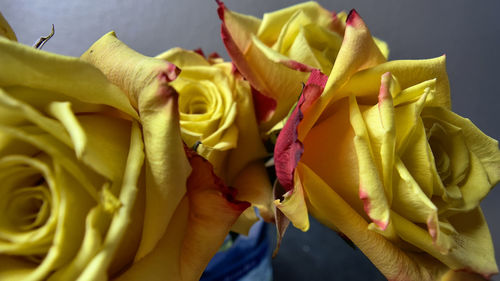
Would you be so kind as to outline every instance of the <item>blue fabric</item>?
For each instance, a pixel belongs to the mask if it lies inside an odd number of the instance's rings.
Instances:
[[[203,281],[221,280],[226,281],[233,281],[242,280],[249,274],[256,275],[255,269],[261,271],[263,276],[271,275],[270,250],[269,238],[267,228],[267,224],[262,221],[258,221],[251,229],[248,236],[239,235],[228,250],[217,253],[209,263],[200,280]],[[225,239],[231,239],[229,236]]]

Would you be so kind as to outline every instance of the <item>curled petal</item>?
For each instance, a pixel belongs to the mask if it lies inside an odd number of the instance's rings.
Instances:
[[[275,157],[276,171],[277,176],[280,183],[287,192],[293,189],[293,177],[295,168],[303,153],[303,147],[302,143],[298,138],[298,128],[297,128],[303,117],[303,111],[306,110],[316,101],[323,91],[327,76],[323,75],[320,71],[316,70],[312,72],[312,73],[294,110],[279,135],[276,144],[274,153]]]
[[[62,56],[36,49],[0,38],[0,61],[2,61],[2,68],[10,70],[0,72],[0,87],[6,87],[21,86],[39,90],[65,94],[70,98],[92,104],[103,104],[111,106],[124,112],[134,118],[138,118],[137,112],[132,107],[129,101],[120,89],[109,82],[102,72],[91,65],[77,58]]]
[[[136,259],[139,259],[148,253],[153,249],[165,232],[176,207],[184,196],[185,192],[186,181],[191,169],[185,155],[180,134],[178,110],[177,105],[177,92],[167,84],[179,74],[178,70],[174,65],[162,60],[146,57],[134,51],[117,39],[114,33],[110,32],[97,41],[82,55],[82,59],[92,63],[104,73],[109,80],[120,87],[128,96],[131,103],[135,105],[139,112],[140,120],[143,127],[147,164],[146,162],[146,206],[142,241]]]

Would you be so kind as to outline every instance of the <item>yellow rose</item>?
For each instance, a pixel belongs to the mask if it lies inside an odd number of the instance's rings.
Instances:
[[[275,202],[278,208],[299,228],[305,231],[309,228],[308,212],[328,226],[343,233],[356,244],[389,280],[454,280],[467,271],[487,277],[498,272],[489,230],[478,203],[500,179],[500,153],[497,142],[485,135],[468,120],[457,115],[450,110],[449,86],[445,68],[445,58],[383,62],[383,58],[361,18],[353,11],[348,18],[343,42],[330,75],[326,76],[318,71],[312,73],[296,108],[280,134],[275,149],[275,160],[278,177],[285,190],[284,200]]]
[[[196,151],[214,166],[215,173],[223,179],[225,183],[238,189],[238,199],[250,202],[259,209],[261,215],[267,220],[271,219],[272,213],[269,207],[272,203],[271,186],[265,168],[263,160],[268,154],[261,139],[255,114],[250,86],[234,69],[232,63],[223,61],[220,57],[207,59],[201,54],[179,48],[172,48],[156,57],[174,64],[182,70],[178,77],[170,84],[179,94],[179,108],[182,140],[190,147],[196,147]],[[253,209],[248,209],[245,214],[249,221],[240,220],[236,227],[239,232],[247,233],[250,225],[258,219],[253,213]]]
[[[177,92],[167,84],[179,74],[172,64],[137,54],[116,40],[110,45],[95,44],[81,59],[62,56],[34,49],[0,37],[0,178],[4,181],[0,191],[0,280],[106,280],[110,278],[156,280],[198,280],[206,265],[219,248],[232,225],[249,204],[234,200],[235,192],[214,175],[210,164],[191,152],[185,150],[181,139],[177,106]],[[110,59],[100,61],[103,72],[86,62],[102,55]],[[6,24],[0,22],[3,31]]]
[[[219,0],[219,15],[222,21],[222,38],[228,52],[238,69],[257,91],[255,92],[259,119],[263,130],[268,130],[278,122],[285,118],[291,107],[296,101],[301,91],[302,82],[306,82],[309,72],[313,69],[319,69],[324,73],[329,74],[341,45],[345,27],[346,12],[336,14],[325,9],[315,2],[306,2],[266,14],[260,19],[250,16],[236,13],[228,9]],[[377,44],[387,58],[388,49],[385,43],[376,39]]]

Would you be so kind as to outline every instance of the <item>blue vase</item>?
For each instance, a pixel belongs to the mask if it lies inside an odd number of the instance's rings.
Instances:
[[[258,221],[251,229],[248,236],[240,235],[236,237],[228,235],[221,249],[212,259],[209,263],[202,276],[200,281],[251,281],[255,280],[264,281],[272,281],[271,252],[268,228],[267,224],[262,221]]]

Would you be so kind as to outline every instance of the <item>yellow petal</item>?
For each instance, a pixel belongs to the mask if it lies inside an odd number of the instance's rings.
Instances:
[[[315,68],[320,69],[325,75],[329,75],[343,40],[340,35],[325,28],[323,28],[317,25],[306,25],[301,28],[293,43],[290,47],[284,54],[293,59]]]
[[[186,180],[190,172],[190,167],[185,155],[180,133],[177,100],[177,92],[166,83],[176,78],[178,73],[175,66],[162,60],[146,57],[134,51],[117,39],[114,33],[110,32],[93,44],[87,52],[82,55],[82,59],[93,64],[103,72],[109,80],[119,86],[129,97],[132,103],[136,104],[143,129],[147,163],[146,164],[146,184],[148,188],[146,192],[146,206],[142,241],[136,259],[140,259],[153,250],[158,242],[163,236],[176,207],[185,193]]]
[[[370,144],[372,147],[373,156],[375,161],[379,167],[379,171],[382,175],[383,184],[388,203],[391,204],[392,200],[392,175],[394,167],[395,149],[396,143],[395,120],[395,114],[392,96],[394,95],[395,88],[394,84],[397,83],[392,75],[388,72],[383,75],[381,79],[377,105],[370,108],[364,111],[363,115],[370,138]]]
[[[186,50],[181,48],[172,48],[156,56],[156,58],[170,62],[182,69],[188,66],[209,66],[210,64],[204,57],[197,53],[193,51]]]
[[[299,179],[300,175],[297,168],[294,173],[294,188],[283,195],[283,200],[278,199],[274,201],[275,206],[290,220],[295,227],[305,232],[309,229],[310,223],[309,225],[308,209],[306,205],[305,196],[302,184]]]
[[[51,164],[47,157],[39,157],[33,158],[21,155],[10,155],[3,157],[0,161],[2,188],[0,192],[0,208],[2,212],[0,219],[0,253],[11,255],[41,255],[46,253],[50,247],[52,238],[57,226],[57,209],[60,203],[60,192],[56,184],[54,174],[50,166]],[[33,179],[40,178],[44,179],[44,183],[34,185]]]
[[[86,136],[87,142],[85,152],[81,161],[93,168],[98,173],[104,176],[114,182],[121,182],[126,165],[130,142],[130,137],[132,126],[132,122],[111,116],[100,115],[96,114],[85,115],[77,116],[80,125]],[[113,127],[113,130],[108,129]]]
[[[135,204],[141,204],[135,202],[137,198],[139,177],[141,173],[144,159],[142,136],[139,125],[134,122],[130,142],[130,147],[123,176],[123,182],[119,196],[119,201],[121,206],[114,215],[112,221],[99,249],[99,251],[88,264],[83,272],[79,277],[79,280],[105,280],[108,275],[108,268],[116,256],[116,252],[123,238],[127,233],[123,230],[133,231],[129,228],[132,220],[132,213]],[[133,260],[133,254],[127,258],[129,262]],[[136,247],[138,246],[137,241],[133,241]]]
[[[366,96],[373,95],[373,85],[377,83],[380,76],[389,71],[397,79],[400,89],[406,89],[417,85],[428,80],[427,84],[418,86],[424,88],[431,87],[435,92],[430,95],[426,103],[430,106],[442,106],[449,109],[451,105],[449,85],[446,69],[446,59],[444,55],[433,59],[411,60],[398,60],[386,62],[355,74],[341,90],[342,94],[339,96],[347,95],[350,91],[358,96]],[[435,86],[431,86],[435,82],[428,81],[436,78]],[[396,104],[400,103],[399,100]]]
[[[237,105],[237,114],[235,124],[238,128],[238,141],[235,149],[230,152],[228,160],[227,173],[227,177],[228,183],[232,183],[237,174],[239,174],[245,167],[251,163],[262,159],[268,155],[261,138],[254,111],[254,106],[251,94],[251,92],[247,83],[243,81],[237,81],[235,86]]]
[[[63,165],[65,170],[71,174],[88,193],[93,198],[98,201],[99,196],[96,188],[96,184],[102,184],[102,179],[94,172],[90,168],[86,167],[77,161],[74,151],[69,148],[64,144],[56,139],[51,135],[45,133],[37,127],[26,126],[22,127],[12,127],[0,125],[0,129],[4,134],[30,144],[49,155],[49,156]]]
[[[76,99],[93,104],[105,104],[119,109],[132,117],[137,118],[137,113],[132,107],[123,92],[115,86],[111,84],[99,70],[77,58],[62,56],[35,49],[21,44],[10,41],[0,37],[0,61],[2,61],[2,67],[10,70],[0,72],[0,86],[22,86],[54,92],[61,93]]]
[[[77,158],[81,158],[85,148],[87,140],[84,132],[71,109],[71,106],[69,102],[54,102],[49,105],[48,110],[54,117],[58,119],[65,128],[72,140],[75,151]]]
[[[115,108],[101,104],[95,104],[84,102],[72,97],[66,95],[62,93],[53,92],[41,89],[36,89],[20,86],[13,86],[9,87],[3,87],[4,91],[8,93],[12,97],[21,102],[28,104],[35,109],[50,116],[48,110],[49,104],[53,102],[67,102],[71,104],[71,108],[74,113],[86,113],[105,112],[110,115],[116,115],[128,119],[132,117],[128,117]]]
[[[263,130],[268,130],[276,123],[284,118],[288,114],[289,110],[296,101],[301,92],[302,84],[306,82],[309,75],[307,72],[302,72],[292,69],[283,63],[290,62],[289,58],[273,50],[261,42],[257,37],[253,36],[252,43],[247,50],[245,54],[246,63],[248,63],[251,72],[248,74],[241,69],[252,86],[257,89],[260,93],[277,101],[277,106],[270,120],[265,120],[260,125]]]
[[[323,8],[318,3],[311,1],[309,1],[272,12],[264,14],[262,21],[256,34],[263,43],[270,45],[276,41],[284,25],[286,25],[292,16],[298,12],[302,13],[305,17],[319,25],[324,26],[329,26],[333,20],[332,14]]]
[[[365,122],[359,108],[355,97],[351,96],[349,100],[350,106],[350,121],[355,133],[354,141],[355,149],[358,161],[359,177],[359,196],[363,201],[365,210],[374,223],[382,230],[386,228],[389,222],[390,210],[383,183],[377,167],[375,161],[370,138],[367,131]]]
[[[479,273],[484,276],[490,276],[498,271],[495,261],[492,241],[487,224],[479,207],[468,213],[462,213],[449,218],[449,222],[454,229],[454,233],[444,233],[452,244],[449,252],[445,255],[441,254],[434,245],[430,236],[427,231],[403,218],[394,212],[392,216],[397,231],[401,238],[409,242],[435,257],[454,270],[465,270]]]
[[[470,151],[476,155],[486,171],[491,185],[494,186],[500,179],[500,152],[498,148],[498,142],[483,133],[468,119],[460,116],[444,108],[435,107],[433,108],[426,109],[426,116],[430,115],[443,119],[461,129],[463,135],[466,143]]]

